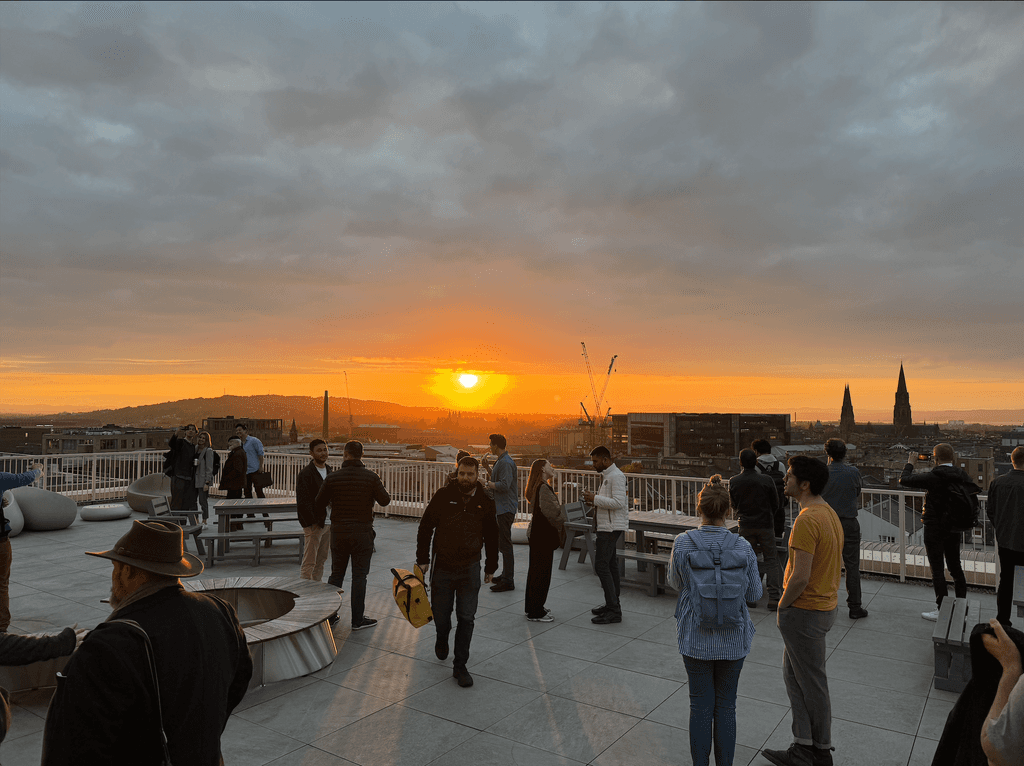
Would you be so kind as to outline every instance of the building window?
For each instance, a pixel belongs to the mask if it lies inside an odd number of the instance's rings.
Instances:
[[[885,543],[895,543],[895,538],[892,536],[887,536],[881,535],[879,537],[879,541]]]

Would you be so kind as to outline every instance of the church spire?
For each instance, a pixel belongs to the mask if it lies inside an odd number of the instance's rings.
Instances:
[[[893,422],[894,427],[897,437],[907,435],[912,428],[912,415],[908,389],[907,388],[903,366],[901,362],[898,385],[895,397],[894,415]]]
[[[845,388],[840,420],[840,434],[844,441],[849,442],[851,438],[855,425],[855,419],[850,390],[848,383]]]

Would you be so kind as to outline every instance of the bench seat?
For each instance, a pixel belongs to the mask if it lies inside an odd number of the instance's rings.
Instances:
[[[638,570],[641,574],[647,573],[648,577],[649,596],[657,596],[660,588],[665,587],[668,566],[671,559],[671,555],[630,550],[619,550],[616,555],[621,559],[635,560],[638,564]],[[639,570],[640,563],[646,565],[645,571]]]
[[[965,599],[945,598],[942,603],[932,638],[934,650],[934,688],[959,693],[963,690],[972,675],[970,652],[970,634],[980,618],[980,602]]]
[[[254,550],[250,562],[251,566],[258,566],[261,559],[261,543],[270,541],[296,539],[299,543],[298,555],[301,562],[304,547],[305,535],[304,531],[269,531],[264,530],[240,531],[226,533],[208,532],[201,535],[201,539],[211,543],[206,550],[206,564],[208,568],[214,566],[216,558],[224,558],[215,556],[216,541],[225,541],[230,543],[241,542],[252,542]],[[272,554],[262,554],[266,558],[278,558],[295,556],[294,552]]]

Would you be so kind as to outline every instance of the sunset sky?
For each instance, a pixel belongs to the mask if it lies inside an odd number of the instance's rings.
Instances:
[[[891,411],[899,364],[904,362],[914,410],[1020,408],[1024,339],[1024,4],[346,4],[298,3],[4,3],[0,11],[0,412],[77,411],[223,394],[343,394],[346,369],[354,398],[493,411],[574,414],[590,393],[579,342],[585,340],[599,379],[618,355],[606,398],[613,411],[838,412],[848,382],[858,414]],[[479,376],[472,389],[457,382],[463,372]]]

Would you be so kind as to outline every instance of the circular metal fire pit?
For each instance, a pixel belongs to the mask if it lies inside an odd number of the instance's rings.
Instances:
[[[329,665],[337,655],[337,648],[328,619],[341,608],[341,597],[336,588],[322,583],[298,578],[249,576],[183,581],[183,586],[189,590],[217,596],[234,607],[244,631],[254,664],[254,670],[250,688],[307,675]]]

